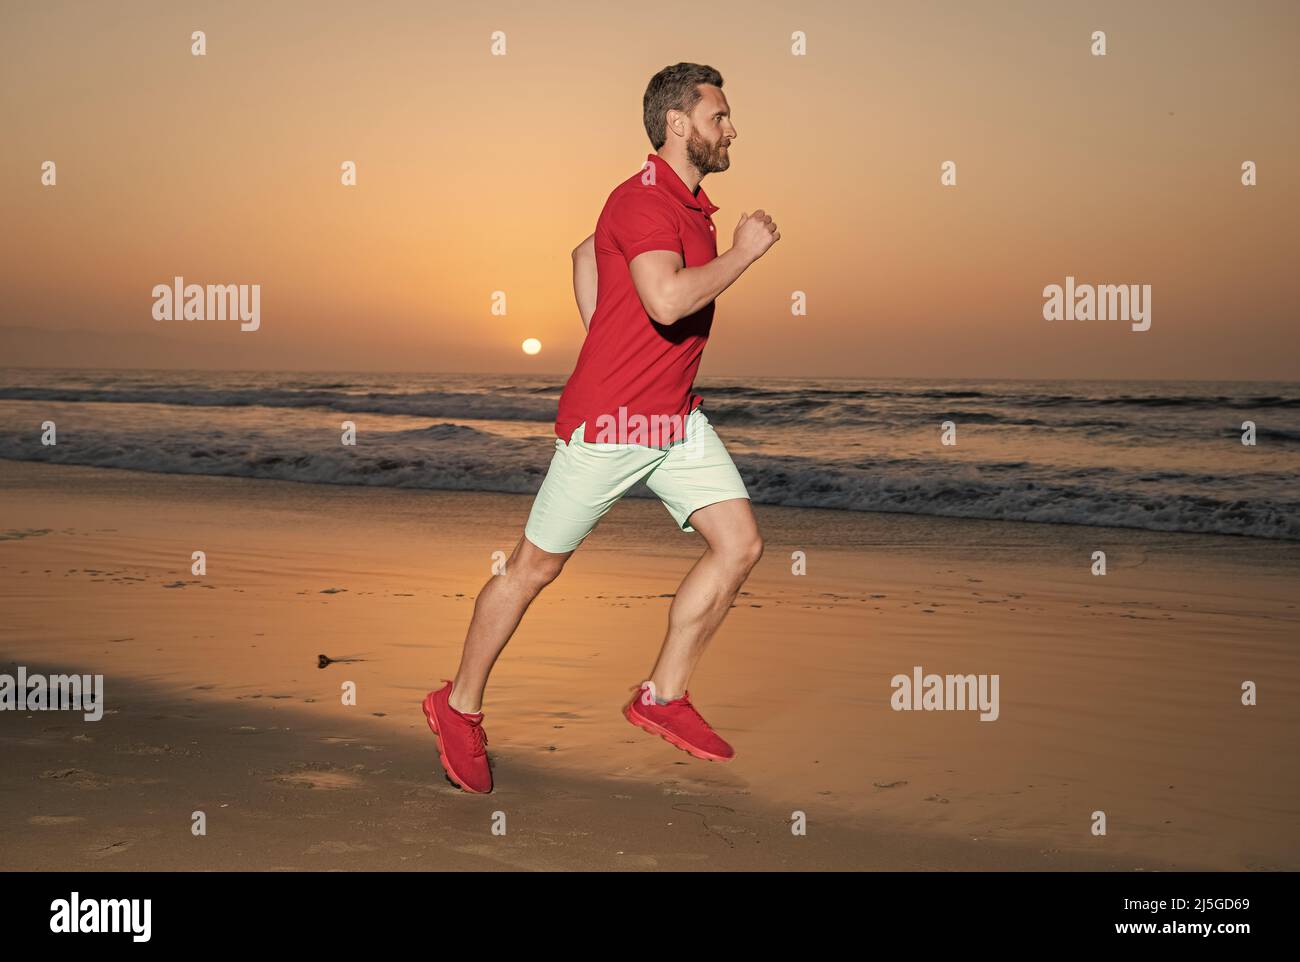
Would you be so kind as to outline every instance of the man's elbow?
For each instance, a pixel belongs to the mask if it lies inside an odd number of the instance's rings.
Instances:
[[[662,300],[653,300],[649,302],[642,302],[647,314],[652,321],[663,326],[670,326],[676,323],[684,315],[672,305]]]
[[[656,282],[662,280],[657,278],[655,282],[647,283],[637,286],[637,293],[648,316],[657,324],[668,326],[677,322],[688,312],[683,310],[675,291],[674,286],[670,281]]]

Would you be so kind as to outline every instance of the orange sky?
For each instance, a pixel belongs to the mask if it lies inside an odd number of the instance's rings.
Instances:
[[[3,326],[44,330],[7,333],[4,363],[569,373],[584,333],[571,296],[569,250],[592,230],[605,197],[651,150],[641,124],[641,93],[653,72],[680,59],[719,68],[738,132],[730,171],[705,178],[724,250],[740,213],[762,206],[778,219],[783,240],[721,298],[701,374],[984,377],[1297,378],[1297,187],[1300,3],[1154,3],[774,3],[297,3],[6,4],[0,33]],[[241,334],[236,323],[153,321],[151,288],[179,274],[191,282],[261,284],[261,331]],[[1044,322],[1042,289],[1070,274],[1081,283],[1152,284],[1152,330],[1134,335],[1123,322]],[[1259,187],[1240,186],[1242,160],[1258,163]],[[1089,56],[1090,33],[1107,31],[1108,56]],[[956,161],[958,187],[940,187],[939,164]],[[359,186],[339,185],[342,161],[357,161]],[[809,317],[790,316],[793,290],[807,292]],[[207,57],[190,56],[190,33],[207,31]],[[491,31],[506,31],[508,55],[490,56]],[[792,31],[807,32],[808,56],[790,55]],[[58,186],[39,184],[44,160],[57,162]],[[509,316],[491,315],[494,290],[507,292]],[[535,358],[519,350],[526,336],[543,342]]]

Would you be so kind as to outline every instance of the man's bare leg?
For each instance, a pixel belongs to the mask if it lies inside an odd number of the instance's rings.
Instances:
[[[764,546],[748,499],[730,499],[692,512],[689,522],[705,539],[709,547],[683,580],[670,607],[667,635],[651,676],[657,696],[666,700],[678,699],[686,690],[689,679],[708,643],[726,615],[736,595],[762,554]]]
[[[557,554],[544,551],[522,537],[506,565],[504,573],[491,577],[475,601],[474,612],[464,645],[461,663],[455,678],[449,703],[454,710],[465,712],[479,712],[489,675],[498,657],[509,641],[533,599],[559,575],[572,552]]]

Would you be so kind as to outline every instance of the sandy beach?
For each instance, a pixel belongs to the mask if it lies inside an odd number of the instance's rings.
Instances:
[[[1300,869],[1300,777],[1291,761],[1300,724],[1300,543],[1234,537],[755,506],[768,549],[690,686],[696,704],[738,751],[727,765],[699,762],[628,725],[619,712],[655,658],[672,592],[704,544],[675,530],[659,502],[631,498],[618,505],[531,610],[496,670],[485,707],[497,788],[489,797],[464,796],[444,780],[418,702],[454,669],[475,596],[491,572],[494,552],[511,552],[531,503],[527,496],[319,485],[0,461],[0,671],[103,673],[106,716],[92,723],[73,712],[0,712],[0,863],[7,869],[954,869]],[[913,671],[999,675],[999,718],[982,722],[975,711],[893,711],[891,678]],[[1108,574],[1090,574],[1094,550],[1107,552]],[[1241,684],[1257,683],[1258,705],[1241,705]],[[207,574],[190,574],[193,551],[207,552]],[[357,705],[340,704],[343,682],[356,682]],[[191,814],[206,814],[207,836],[191,835]],[[1106,812],[1107,834],[1092,835],[1093,811]],[[806,813],[807,835],[791,834],[793,812]],[[793,553],[806,555],[806,575],[792,574]],[[504,813],[506,834],[493,834],[494,813]]]

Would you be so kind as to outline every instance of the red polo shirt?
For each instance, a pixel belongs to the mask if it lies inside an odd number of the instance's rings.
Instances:
[[[573,372],[560,396],[555,432],[566,444],[579,424],[586,422],[581,440],[663,445],[680,439],[686,416],[704,400],[691,390],[713,320],[714,302],[669,326],[658,324],[648,316],[633,284],[629,264],[638,254],[653,250],[674,251],[682,255],[685,268],[700,266],[717,257],[716,233],[710,216],[717,210],[701,186],[694,196],[669,164],[652,152],[641,170],[613,190],[599,216],[594,237],[598,274],[597,305]],[[642,441],[634,431],[612,438],[605,425],[637,425],[636,414],[652,422],[659,415],[675,416],[669,423],[660,422]]]

